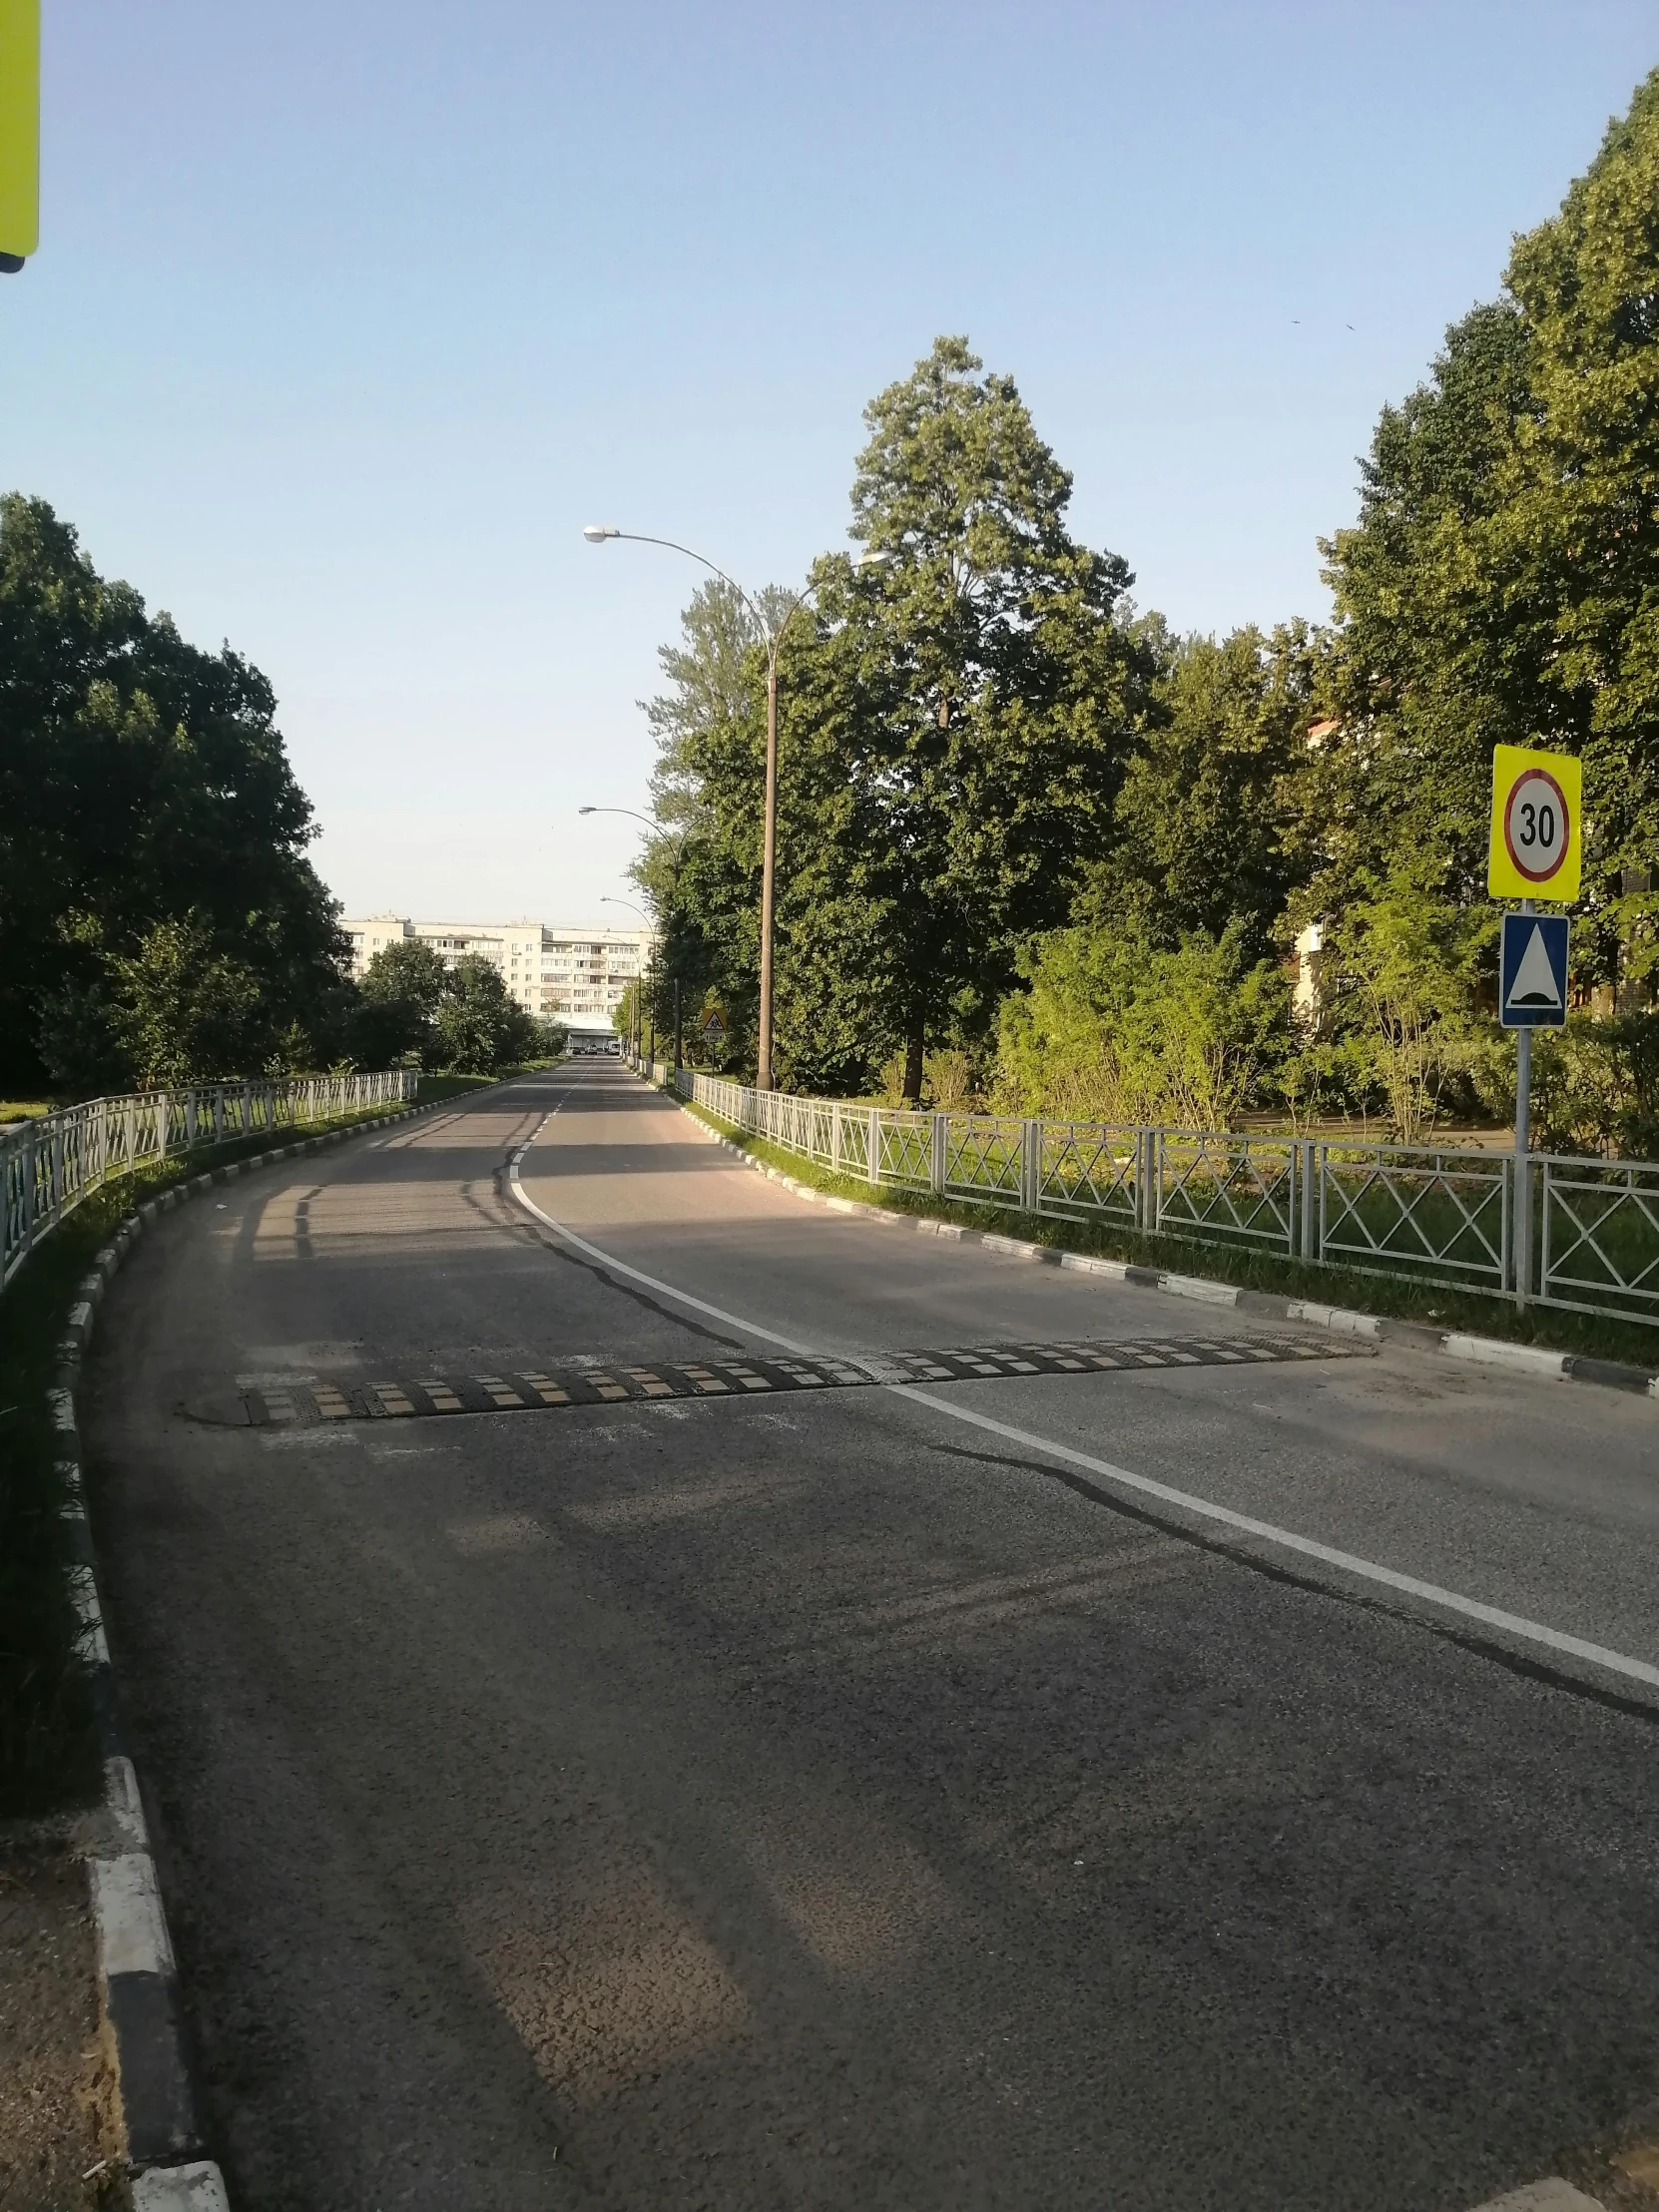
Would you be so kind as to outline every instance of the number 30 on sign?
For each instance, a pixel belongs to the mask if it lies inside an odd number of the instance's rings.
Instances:
[[[1568,903],[1579,895],[1581,860],[1581,769],[1577,757],[1499,746],[1493,755],[1493,800],[1489,849],[1488,885],[1491,895],[1532,897]]]

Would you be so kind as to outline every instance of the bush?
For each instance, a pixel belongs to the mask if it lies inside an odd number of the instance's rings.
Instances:
[[[1545,1150],[1584,1154],[1609,1153],[1643,1160],[1659,1157],[1659,1015],[1645,1014],[1600,1021],[1588,1016],[1570,1016],[1565,1030],[1537,1034],[1533,1045],[1531,1111],[1535,1141]]]
[[[1241,926],[1234,922],[1218,940],[1198,931],[1169,952],[1123,930],[1065,929],[1036,940],[1021,959],[1030,989],[1003,1002],[994,1097],[1002,1111],[1129,1124],[1161,1123],[1200,1128],[1226,1128],[1279,1067],[1291,1049],[1288,982],[1272,962],[1247,960]]]

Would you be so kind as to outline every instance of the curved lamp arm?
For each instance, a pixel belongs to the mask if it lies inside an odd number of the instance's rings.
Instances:
[[[769,658],[775,673],[780,644],[795,616],[823,587],[814,583],[795,596],[783,620],[774,627],[744,588],[727,572],[701,552],[682,543],[647,534],[627,532],[614,525],[584,525],[583,536],[588,542],[597,544],[612,540],[645,543],[676,551],[704,566],[733,590],[753,616],[767,643]],[[857,557],[854,568],[883,565],[893,557],[889,553],[864,550]]]
[[[583,531],[584,538],[591,543],[620,540],[650,544],[677,551],[704,566],[736,592],[770,640],[771,630],[760,610],[750,596],[737,581],[706,556],[696,550],[678,542],[646,534],[627,532],[610,525],[586,525]]]

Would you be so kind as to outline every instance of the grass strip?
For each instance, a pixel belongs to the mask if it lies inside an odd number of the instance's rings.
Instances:
[[[96,1798],[101,1780],[90,1690],[67,1580],[62,1510],[68,1499],[54,1464],[55,1444],[46,1395],[55,1382],[59,1348],[79,1285],[122,1220],[150,1198],[203,1172],[297,1141],[376,1118],[389,1109],[378,1105],[350,1115],[287,1126],[177,1155],[107,1183],[87,1196],[29,1256],[0,1297],[0,1818],[36,1817]]]
[[[418,1076],[416,1102],[422,1105],[441,1102],[530,1073],[546,1072],[561,1063],[556,1059],[546,1058],[520,1063],[504,1068],[495,1074],[423,1073]]]
[[[1112,1223],[1078,1221],[1001,1206],[969,1204],[833,1173],[765,1139],[743,1132],[703,1107],[682,1100],[676,1102],[762,1163],[777,1167],[814,1189],[904,1215],[941,1220],[1062,1250],[1121,1260],[1170,1272],[1193,1274],[1245,1288],[1418,1323],[1439,1330],[1465,1332],[1659,1371],[1659,1329],[1534,1305],[1519,1313],[1509,1299],[1442,1288],[1400,1277],[1309,1264],[1275,1253],[1164,1235],[1144,1235]]]

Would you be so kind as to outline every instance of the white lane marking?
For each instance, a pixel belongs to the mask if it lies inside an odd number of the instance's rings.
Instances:
[[[1268,1542],[1568,1655],[1659,1688],[1658,1667],[1392,1569],[1122,1468],[1094,1456],[936,1396],[914,1386],[903,1385],[897,1391],[953,1418],[1085,1469],[1105,1479]]]
[[[520,1162],[552,1117],[550,1113],[527,1142],[509,1160],[509,1174],[513,1192],[519,1203],[559,1237],[610,1270],[627,1277],[709,1317],[807,1358],[822,1357],[818,1350],[715,1305],[625,1263],[589,1242],[537,1206],[522,1188]]]
[[[1659,1667],[1318,1541],[1126,1469],[1072,1447],[993,1418],[909,1384],[888,1384],[895,1394],[924,1404],[946,1417],[1084,1469],[1104,1479],[1258,1539],[1417,1599],[1425,1603],[1650,1686],[1659,1687]],[[643,1284],[685,1306],[811,1359],[828,1356],[628,1265],[562,1225],[527,1197],[520,1182],[519,1163],[533,1138],[511,1158],[510,1181],[521,1204],[558,1235],[611,1270]]]

